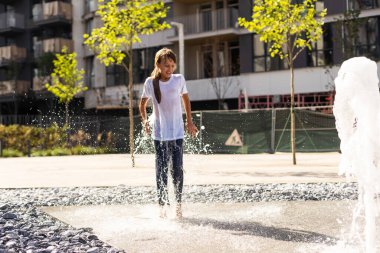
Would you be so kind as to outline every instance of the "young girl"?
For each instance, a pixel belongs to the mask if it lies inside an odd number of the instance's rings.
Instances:
[[[171,159],[172,163],[171,173],[175,190],[176,206],[176,218],[182,218],[181,200],[183,184],[183,149],[184,125],[182,116],[181,97],[183,102],[186,114],[186,127],[189,134],[194,137],[198,131],[197,127],[193,124],[191,114],[191,107],[185,80],[181,74],[173,74],[176,68],[176,57],[172,50],[164,47],[155,54],[155,68],[150,77],[146,79],[139,107],[145,131],[148,135],[151,133],[154,140],[155,152],[155,161],[158,201],[160,208],[160,217],[166,217],[164,205],[169,205],[167,185],[169,160]],[[147,119],[146,106],[149,98],[152,98],[153,104],[153,129],[152,133]]]

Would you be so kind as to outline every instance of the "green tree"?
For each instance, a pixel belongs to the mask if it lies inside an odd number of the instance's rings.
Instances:
[[[104,0],[99,0],[100,5],[97,13],[103,22],[103,26],[92,30],[91,35],[84,34],[85,44],[89,46],[95,53],[97,58],[106,66],[113,64],[121,65],[129,74],[128,93],[129,91],[129,109],[130,131],[129,142],[132,164],[134,167],[134,138],[133,105],[133,57],[132,47],[133,43],[141,43],[140,34],[148,35],[158,31],[170,28],[169,24],[162,20],[167,16],[167,8],[162,1],[134,0],[112,0],[105,3]]]
[[[317,41],[323,33],[322,28],[324,22],[324,18],[326,14],[326,9],[318,13],[315,8],[315,4],[316,0],[305,0],[301,3],[296,3],[292,0],[255,0],[253,4],[253,9],[252,20],[249,21],[244,18],[239,17],[239,25],[259,35],[261,40],[268,44],[271,57],[279,56],[282,59],[286,59],[289,65],[290,71],[290,83],[291,103],[290,107],[291,121],[291,146],[293,158],[293,164],[296,165],[295,144],[295,126],[294,103],[294,62],[298,55],[306,48],[311,49],[313,43]]]
[[[65,126],[68,127],[69,119],[69,104],[75,96],[79,93],[87,90],[87,87],[84,86],[82,81],[84,73],[83,69],[79,70],[77,69],[76,53],[68,53],[66,47],[64,47],[60,54],[56,54],[56,58],[53,62],[54,68],[53,72],[51,75],[51,84],[47,83],[45,85],[48,91],[54,94],[59,100],[59,102],[65,104]]]

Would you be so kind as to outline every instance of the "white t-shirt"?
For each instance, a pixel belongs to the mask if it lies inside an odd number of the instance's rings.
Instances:
[[[154,140],[165,141],[175,140],[184,138],[184,125],[182,115],[181,98],[182,94],[188,93],[186,86],[186,82],[182,74],[172,74],[169,80],[165,82],[159,81],[161,93],[161,101],[159,104],[155,97],[153,83],[153,78],[147,78],[144,84],[144,89],[141,97],[152,98],[153,104],[153,127],[152,136]]]

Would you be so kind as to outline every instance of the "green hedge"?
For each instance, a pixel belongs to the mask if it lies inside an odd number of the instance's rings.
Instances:
[[[90,141],[90,135],[83,130],[79,130],[70,134],[68,139],[67,133],[67,129],[53,125],[47,128],[18,125],[12,125],[8,126],[0,125],[0,138],[3,150],[2,157],[14,157],[27,156],[29,147],[30,147],[30,156],[52,156],[75,155],[101,154],[108,153],[112,153],[116,152],[115,148],[108,142],[100,143],[104,146],[98,147],[93,147],[89,145]]]

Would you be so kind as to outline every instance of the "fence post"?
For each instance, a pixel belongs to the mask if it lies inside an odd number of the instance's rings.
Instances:
[[[274,154],[275,152],[275,136],[276,120],[276,109],[273,108],[272,111],[272,116],[271,133],[271,153]]]
[[[201,152],[203,148],[202,141],[202,123],[203,125],[202,118],[202,110],[200,113],[200,119],[199,134],[199,149]]]
[[[28,140],[27,143],[27,148],[28,152],[27,150],[28,154],[28,157],[31,157],[31,149],[30,140]]]

